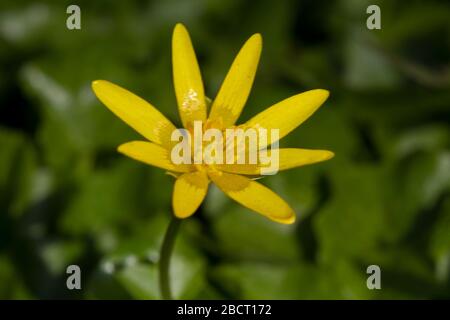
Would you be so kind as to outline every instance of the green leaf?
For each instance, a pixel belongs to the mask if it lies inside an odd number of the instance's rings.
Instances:
[[[331,198],[317,214],[314,218],[314,228],[317,234],[319,243],[319,259],[332,265],[334,259],[342,257],[363,257],[367,252],[376,248],[380,240],[384,238],[386,218],[384,212],[382,187],[383,183],[380,168],[371,165],[359,166],[349,164],[345,166],[340,164],[333,167],[331,179],[331,187],[333,191]]]
[[[139,299],[143,300],[150,299],[159,299],[159,293],[158,274],[156,266],[146,265],[137,265],[135,266],[129,267],[118,273],[116,276],[118,280],[131,295],[135,299]]]
[[[299,256],[300,250],[296,242],[295,227],[277,224],[256,213],[241,207],[239,205],[230,203],[230,209],[222,211],[213,221],[213,227],[214,233],[217,239],[217,244],[220,249],[220,255],[224,258],[233,260],[256,261],[276,261],[280,262],[295,261]]]
[[[390,212],[386,233],[392,240],[397,239],[405,234],[410,229],[411,225],[417,217],[421,210],[431,209],[442,193],[448,190],[450,178],[450,158],[448,152],[433,152],[431,153],[421,153],[406,159],[397,165],[390,169],[394,178],[388,187],[389,212]]]
[[[383,51],[373,44],[373,39],[366,33],[370,32],[364,28],[357,26],[348,33],[348,37],[346,43],[345,61],[346,67],[346,71],[344,76],[344,80],[348,87],[355,89],[384,89],[395,88],[400,83],[400,77],[395,68],[393,68],[392,62],[387,59],[387,55],[382,52]]]
[[[2,147],[2,151],[0,154],[0,202],[3,208],[7,209],[12,216],[17,216],[23,213],[31,203],[33,199],[34,183],[36,175],[36,158],[34,149],[30,144],[21,134],[0,128],[0,143]]]
[[[433,257],[435,261],[435,267],[436,277],[439,282],[444,283],[448,282],[450,279],[450,208],[450,199],[447,197],[440,210],[438,219],[436,221],[433,227],[433,231],[430,242],[429,247],[430,252]]]
[[[48,269],[53,275],[58,275],[65,274],[66,268],[75,261],[79,258],[83,250],[82,244],[78,242],[68,241],[55,241],[53,242],[47,243],[40,249],[42,258]]]
[[[80,186],[67,206],[60,224],[62,228],[68,232],[75,234],[98,234],[119,227],[120,224],[132,220],[129,218],[138,216],[148,212],[148,209],[143,211],[147,202],[145,188],[147,176],[142,174],[143,170],[152,170],[148,168],[132,161],[124,160],[108,169],[98,170],[91,174],[82,181]],[[157,198],[151,198],[150,201],[157,201]]]
[[[13,262],[5,256],[0,255],[0,283],[2,284],[0,287],[0,296],[3,299],[32,299],[33,297],[31,293],[25,285],[20,273],[16,270]]]
[[[335,289],[324,272],[313,266],[302,264],[277,265],[271,264],[240,263],[242,264],[224,264],[214,269],[213,277],[217,280],[226,292],[239,299],[317,299],[338,298]]]

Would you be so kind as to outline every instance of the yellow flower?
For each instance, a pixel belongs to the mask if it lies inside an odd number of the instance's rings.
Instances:
[[[110,110],[149,141],[132,141],[119,146],[118,151],[138,161],[167,170],[176,176],[172,201],[174,213],[178,218],[187,218],[195,212],[205,198],[210,180],[231,198],[246,207],[280,223],[290,224],[295,221],[295,214],[292,208],[280,197],[272,191],[252,178],[259,175],[260,165],[232,164],[211,165],[185,164],[173,164],[170,156],[173,145],[171,134],[177,128],[152,105],[130,92],[105,80],[96,80],[92,84],[95,94]],[[177,24],[173,32],[172,45],[173,79],[179,112],[183,126],[192,131],[193,121],[202,121],[205,127],[223,130],[233,128],[245,104],[252,86],[262,47],[262,39],[260,34],[252,35],[237,55],[216,97],[212,102],[209,115],[207,111],[208,105],[197,60],[188,32],[182,24]],[[261,112],[239,127],[253,128],[279,129],[279,139],[285,136],[310,117],[329,96],[329,91],[318,89],[298,94],[282,101]],[[325,150],[313,150],[289,148],[279,148],[279,170],[285,170],[304,165],[327,160],[333,157],[333,153]]]

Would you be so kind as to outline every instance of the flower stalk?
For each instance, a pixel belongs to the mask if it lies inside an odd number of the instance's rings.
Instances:
[[[174,216],[173,215],[166,231],[161,248],[160,254],[159,267],[159,277],[160,291],[162,299],[169,300],[173,299],[170,284],[170,266],[171,256],[176,238],[182,220]]]

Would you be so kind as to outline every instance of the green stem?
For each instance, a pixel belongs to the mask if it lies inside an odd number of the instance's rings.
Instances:
[[[170,284],[169,269],[170,271],[170,260],[172,251],[181,221],[181,219],[179,219],[173,216],[166,231],[160,253],[159,270],[159,278],[160,290],[162,299],[168,300],[172,299]]]

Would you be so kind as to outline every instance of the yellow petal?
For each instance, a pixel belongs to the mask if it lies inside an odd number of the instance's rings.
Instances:
[[[240,115],[249,95],[253,82],[260,56],[262,45],[262,39],[260,34],[254,34],[244,45],[238,54],[233,63],[221,87],[217,96],[213,102],[209,119],[216,121],[221,124],[223,129],[234,124]]]
[[[112,112],[135,130],[149,140],[161,145],[170,146],[170,140],[171,134],[175,128],[173,124],[161,113],[149,103],[134,94],[123,88],[105,80],[97,80],[92,83],[93,90],[102,103],[106,105]]]
[[[317,150],[293,148],[282,148],[278,150],[278,169],[273,171],[279,171],[286,170],[297,167],[316,163],[328,160],[334,156],[333,152],[325,150]],[[271,165],[276,166],[276,159],[272,159],[273,163],[257,164],[228,164],[216,165],[216,168],[222,171],[239,174],[254,175],[261,175],[261,168],[265,168],[268,169]],[[272,154],[270,149],[267,153],[268,160],[271,159]]]
[[[216,164],[215,166],[218,170],[230,173],[238,174],[251,175],[260,175],[261,169],[260,165],[256,164]]]
[[[326,150],[314,150],[310,149],[290,148],[283,148],[279,150],[279,170],[286,170],[297,167],[316,163],[328,160],[334,157],[334,153],[330,151]]]
[[[242,176],[238,175],[221,172],[210,172],[209,176],[214,183],[225,193],[231,198],[244,206],[261,214],[277,222],[287,224],[291,224],[295,222],[295,214],[292,208],[280,197],[272,191],[263,185],[257,182]]]
[[[172,41],[172,52],[173,74],[175,91],[177,99],[180,116],[184,127],[187,128],[191,127],[194,120],[201,120],[203,123],[206,119],[206,107],[204,91],[201,75],[195,53],[188,33],[185,27],[181,24],[177,24],[174,29]]]
[[[187,172],[192,171],[192,166],[185,164],[174,164],[170,159],[170,151],[165,148],[154,143],[149,142],[145,141],[133,141],[122,144],[118,147],[118,151],[123,154],[134,159],[145,163],[154,166],[167,170],[175,172]]]
[[[192,215],[198,208],[206,196],[209,181],[205,172],[200,171],[190,173],[186,173],[180,176],[176,181],[174,187],[172,202],[174,213],[178,218],[186,218]]]
[[[325,101],[329,95],[329,91],[321,89],[314,89],[288,98],[272,106],[253,117],[245,125],[246,127],[272,129],[279,129],[279,139],[285,136],[311,116]],[[271,141],[269,133],[268,145],[269,145],[277,140]]]

